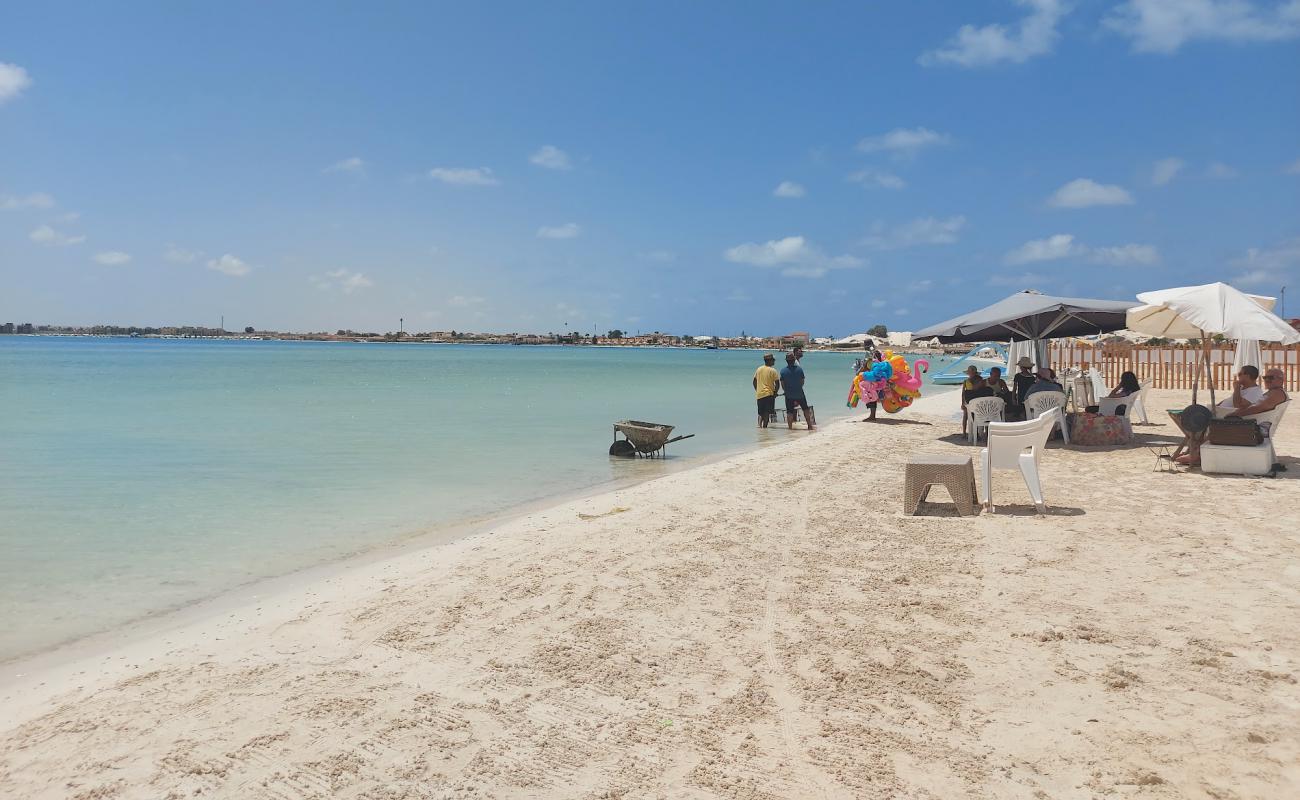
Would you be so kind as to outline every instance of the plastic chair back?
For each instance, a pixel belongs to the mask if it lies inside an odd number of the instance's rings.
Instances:
[[[987,451],[990,464],[994,469],[1018,469],[1020,456],[1028,449],[1037,461],[1039,452],[1045,447],[1053,427],[1057,423],[1060,412],[1056,410],[1025,422],[1003,423],[989,423],[988,428],[988,444]]]
[[[1062,392],[1051,391],[1047,392],[1038,392],[1028,396],[1025,402],[1028,417],[1038,417],[1050,409],[1064,409],[1066,402],[1066,395]]]

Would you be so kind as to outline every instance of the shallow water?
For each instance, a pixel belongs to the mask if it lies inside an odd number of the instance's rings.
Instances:
[[[693,457],[781,441],[789,431],[756,431],[750,377],[760,358],[754,351],[604,348],[405,345],[0,336],[0,659],[9,658],[207,597],[245,582],[332,560],[460,521],[608,482],[652,477]],[[623,417],[668,422],[697,437],[671,446],[667,462],[610,460],[611,422]],[[808,353],[808,394],[823,421],[844,415],[853,353]]]

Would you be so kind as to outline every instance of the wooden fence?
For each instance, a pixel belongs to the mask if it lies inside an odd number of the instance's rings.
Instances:
[[[1099,366],[1108,386],[1116,385],[1122,372],[1133,371],[1142,383],[1163,389],[1190,389],[1193,381],[1203,374],[1200,369],[1205,353],[1200,346],[1182,345],[1163,345],[1159,346],[1112,344],[1093,346],[1072,340],[1052,341],[1049,346],[1049,362],[1055,367]],[[1275,367],[1282,370],[1286,378],[1285,387],[1288,392],[1300,392],[1300,345],[1288,346],[1261,344],[1262,363],[1257,365],[1262,373],[1267,369]],[[1211,374],[1216,389],[1231,388],[1233,376],[1232,364],[1235,353],[1235,347],[1218,345],[1210,350]],[[1202,376],[1199,386],[1206,388]]]

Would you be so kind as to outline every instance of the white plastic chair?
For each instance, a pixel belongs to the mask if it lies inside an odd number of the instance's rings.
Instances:
[[[1096,403],[1093,386],[1086,376],[1080,375],[1072,379],[1071,387],[1072,389],[1071,393],[1072,405],[1076,411],[1081,410]]]
[[[978,443],[978,429],[986,426],[991,422],[1000,422],[1004,420],[1005,401],[998,397],[980,397],[970,401],[967,406],[969,439],[972,445]]]
[[[1029,421],[1009,423],[989,423],[987,427],[988,446],[981,451],[981,468],[984,503],[990,513],[995,512],[992,490],[992,470],[997,469],[1019,469],[1039,513],[1046,513],[1046,508],[1039,471],[1040,454],[1043,450],[1053,427],[1063,415],[1058,407],[1049,412]]]
[[[1105,384],[1104,378],[1099,369],[1091,368],[1086,372],[1091,383],[1093,391],[1093,405],[1107,395],[1109,391]]]
[[[1058,412],[1053,418],[1058,420],[1065,445],[1070,443],[1068,428],[1064,414],[1066,396],[1064,392],[1048,391],[1046,392],[1038,392],[1027,396],[1025,402],[1027,419],[1033,419],[1043,415],[1054,409]]]
[[[1133,401],[1132,405],[1127,414],[1130,422],[1140,417],[1141,423],[1145,425],[1150,424],[1145,408],[1145,401],[1147,393],[1150,388],[1148,384],[1140,384],[1140,390],[1135,394],[1128,397]]]

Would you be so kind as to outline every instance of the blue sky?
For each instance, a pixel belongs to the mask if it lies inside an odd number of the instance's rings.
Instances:
[[[959,3],[919,0],[903,3],[242,3],[12,4],[0,11],[0,320],[60,323],[217,324],[300,330],[395,329],[403,316],[408,330],[657,330],[695,334],[802,331],[843,336],[882,321],[892,329],[914,329],[1024,288],[1122,299],[1152,289],[1219,279],[1267,295],[1288,283],[1300,297],[1300,0],[1003,0]]]

